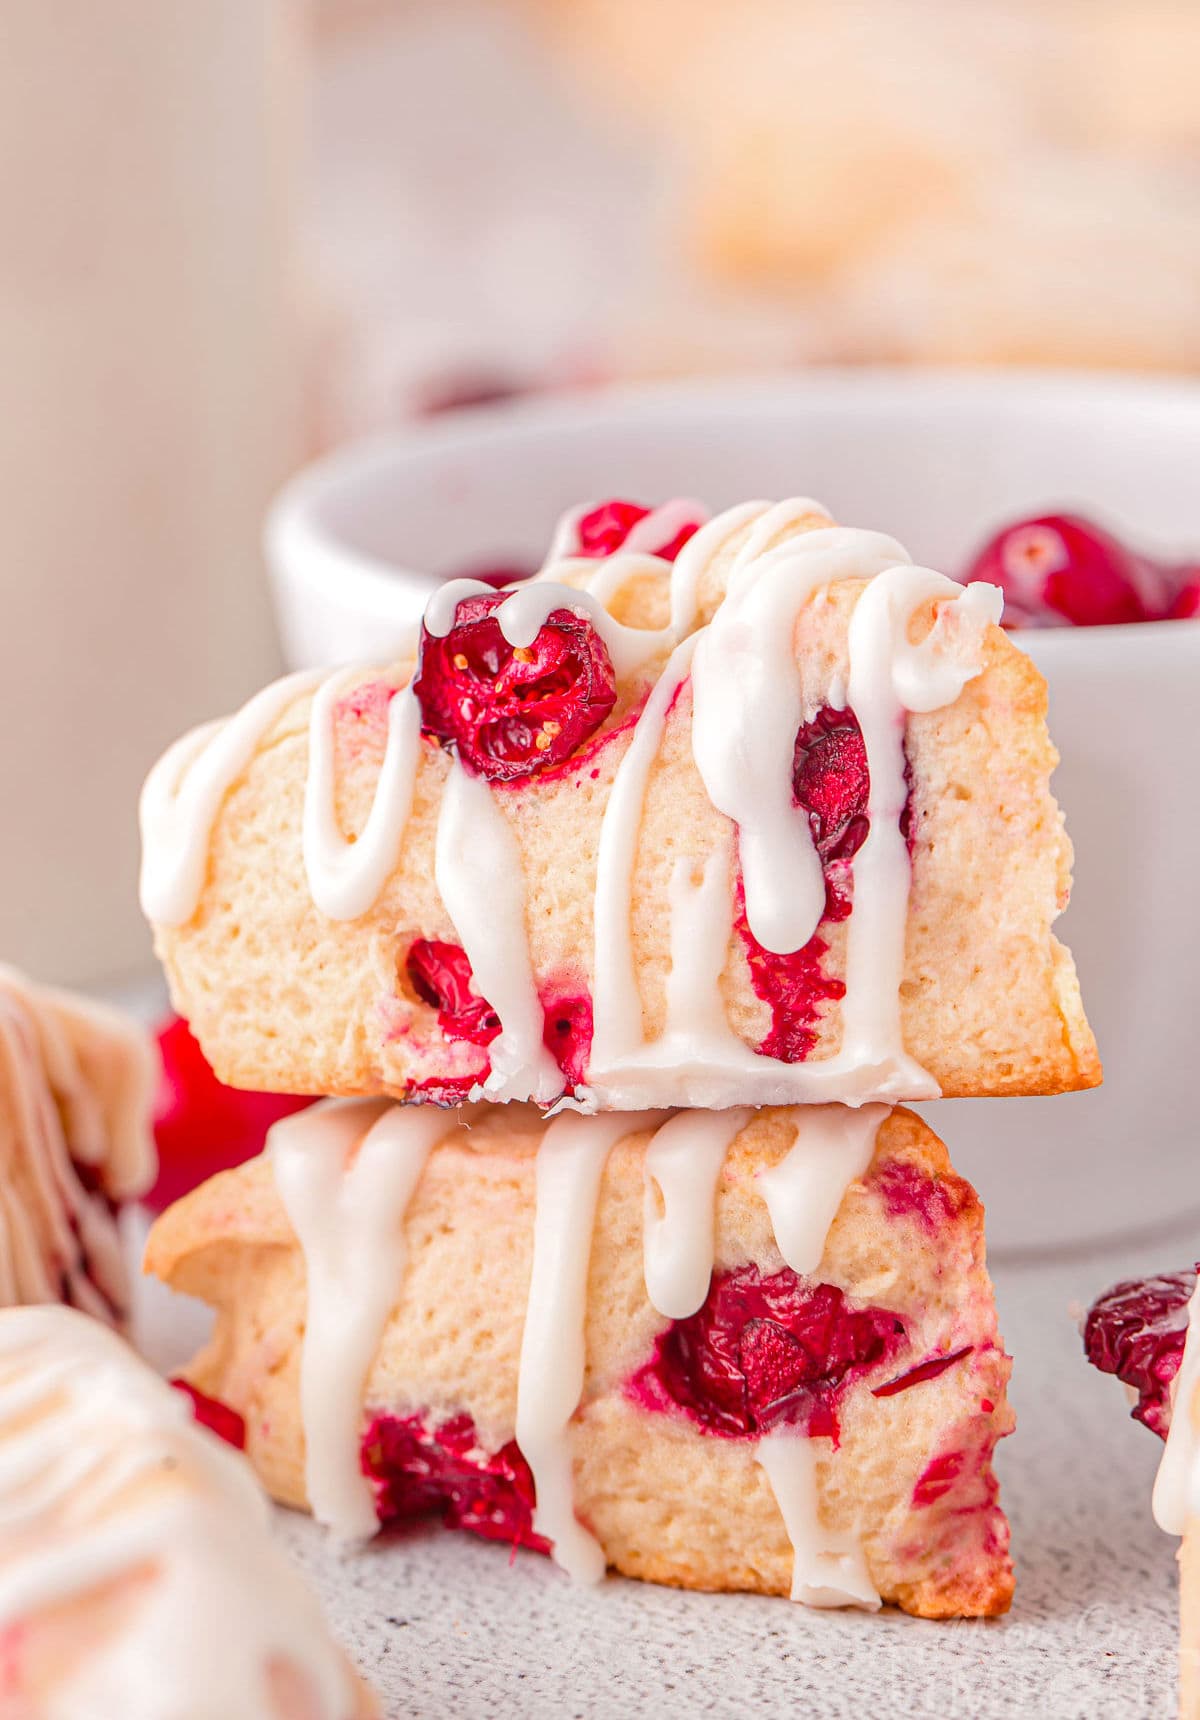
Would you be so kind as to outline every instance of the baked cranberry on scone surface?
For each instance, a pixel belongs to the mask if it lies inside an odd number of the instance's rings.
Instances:
[[[929,1130],[911,1113],[875,1106],[542,1119],[528,1106],[483,1107],[465,1114],[360,1101],[319,1107],[277,1126],[265,1158],[215,1178],[160,1218],[149,1241],[148,1270],[217,1307],[216,1333],[186,1377],[244,1421],[246,1450],[271,1492],[352,1536],[428,1513],[489,1538],[552,1552],[574,1576],[597,1577],[604,1569],[699,1589],[753,1589],[825,1605],[894,1603],[927,1617],[992,1614],[1007,1608],[1013,1580],[991,1457],[1013,1420],[1004,1395],[1008,1374],[985,1263],[982,1207]]]
[[[505,593],[475,581],[452,582],[432,599],[413,660],[390,668],[298,677],[267,690],[220,730],[181,741],[152,773],[143,796],[143,897],[177,1002],[222,1080],[248,1088],[319,1094],[390,1094],[456,1104],[469,1092],[548,1105],[567,1092],[600,1109],[1063,1091],[1095,1084],[1101,1074],[1069,955],[1050,930],[1069,895],[1070,850],[1048,782],[1054,764],[1042,677],[997,625],[999,594],[912,568],[901,546],[877,533],[833,527],[814,502],[750,503],[709,520],[697,505],[611,502],[566,517],[542,573]]]

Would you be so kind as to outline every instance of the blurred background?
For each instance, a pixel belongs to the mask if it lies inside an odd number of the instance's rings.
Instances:
[[[136,795],[147,766],[180,729],[237,703],[278,667],[258,547],[264,506],[287,473],[333,445],[463,404],[664,376],[793,372],[818,364],[1028,365],[1192,374],[1200,364],[1200,5],[1179,0],[562,0],[0,0],[0,522],[0,956],[62,980],[111,983],[146,967],[149,949],[136,904]]]

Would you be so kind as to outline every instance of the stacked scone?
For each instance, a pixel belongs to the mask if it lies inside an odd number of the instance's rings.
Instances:
[[[1013,1584],[991,1453],[1012,1422],[977,1199],[929,1128],[897,1103],[952,1095],[1052,1093],[1095,1084],[1100,1071],[1069,956],[1051,930],[1068,897],[1070,852],[1048,783],[1053,764],[1041,677],[998,627],[999,593],[917,568],[889,537],[833,526],[814,502],[749,503],[712,518],[689,502],[649,511],[616,501],[566,517],[542,573],[511,591],[459,580],[438,591],[408,662],[290,678],[168,752],[145,786],[143,897],[176,1000],[221,1078],[237,1086],[336,1096],[274,1128],[265,1158],[214,1179],[168,1211],[150,1238],[149,1268],[218,1308],[215,1336],[190,1370],[193,1384],[244,1419],[247,1452],[270,1490],[350,1537],[429,1511],[488,1537],[547,1550],[576,1577],[622,1572],[703,1589],[757,1589],[820,1605],[895,1603],[931,1618],[1000,1612]]]

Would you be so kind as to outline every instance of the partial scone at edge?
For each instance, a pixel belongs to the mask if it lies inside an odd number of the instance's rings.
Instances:
[[[1003,1613],[1013,1590],[1007,1526],[997,1503],[991,1449],[1013,1424],[1004,1393],[1010,1365],[1000,1342],[984,1256],[982,1207],[929,1130],[909,1112],[895,1112],[882,1124],[870,1168],[847,1189],[816,1274],[797,1281],[784,1267],[757,1179],[787,1154],[796,1133],[790,1112],[761,1113],[734,1140],[717,1188],[715,1275],[707,1306],[719,1306],[719,1286],[790,1280],[802,1311],[824,1296],[896,1330],[869,1362],[829,1383],[804,1386],[811,1427],[830,1410],[839,1443],[822,1438],[817,1483],[822,1521],[858,1537],[881,1597],[927,1618]],[[570,1431],[577,1515],[599,1539],[609,1565],[629,1575],[691,1588],[789,1593],[793,1554],[780,1512],[756,1455],[767,1413],[721,1433],[684,1408],[663,1383],[673,1327],[650,1304],[643,1277],[643,1164],[648,1135],[642,1130],[613,1149],[602,1184],[587,1287],[585,1394]],[[431,1439],[469,1415],[472,1447],[487,1455],[510,1451],[516,1423],[518,1366],[532,1256],[535,1152],[543,1127],[527,1108],[511,1106],[490,1112],[468,1137],[435,1148],[404,1224],[406,1275],[368,1379],[363,1430],[420,1424]],[[192,1383],[244,1415],[249,1455],[274,1496],[291,1505],[306,1503],[298,1379],[305,1320],[305,1271],[265,1160],[215,1178],[164,1215],[151,1234],[146,1269],[219,1310],[215,1336],[190,1370]],[[792,1345],[809,1312],[773,1342]]]
[[[222,1080],[250,1088],[323,1094],[417,1093],[467,1087],[489,1068],[485,1049],[457,1037],[414,985],[406,961],[415,940],[459,942],[435,882],[436,829],[450,761],[435,745],[423,742],[414,798],[397,865],[371,910],[350,921],[331,921],[314,905],[306,878],[301,840],[312,698],[302,695],[268,733],[217,815],[200,908],[184,926],[155,928],[173,994]],[[904,1048],[949,1097],[1057,1092],[1095,1086],[1101,1071],[1070,955],[1050,929],[1069,896],[1071,849],[1048,783],[1057,758],[1046,732],[1046,685],[1033,663],[996,627],[987,628],[983,670],[949,707],[907,718],[912,869],[900,1003]],[[641,687],[625,687],[613,719],[567,768],[490,791],[520,850],[526,890],[525,923],[532,968],[548,1021],[559,1013],[571,1024],[595,992],[593,909],[601,821],[615,774],[628,749]],[[648,786],[633,879],[631,934],[647,1040],[661,1032],[670,962],[668,901],[673,865],[683,851],[702,857],[729,840],[732,826],[710,803],[691,754],[691,685],[686,680],[670,711]],[[365,675],[335,709],[336,810],[342,831],[359,834],[367,824],[383,760],[389,697],[409,676],[401,669]],[[845,678],[847,627],[864,582],[842,579],[802,610],[794,642],[808,709],[823,709]],[[839,1049],[847,923],[826,917],[814,942],[805,1062],[813,1068]],[[733,932],[720,987],[730,1027],[751,1048],[766,1044],[776,1018],[755,976],[745,939]],[[773,1102],[751,1082],[723,1102]]]

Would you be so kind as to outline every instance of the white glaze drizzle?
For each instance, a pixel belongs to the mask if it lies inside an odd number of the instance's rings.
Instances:
[[[813,1608],[854,1606],[877,1611],[882,1601],[870,1576],[861,1546],[854,1537],[831,1530],[821,1520],[816,1469],[824,1443],[785,1429],[767,1434],[757,1445],[756,1460],[765,1472],[782,1515],[793,1552],[792,1599]]]
[[[1183,1535],[1189,1517],[1200,1514],[1200,1445],[1193,1420],[1194,1402],[1200,1382],[1200,1283],[1199,1279],[1188,1305],[1188,1323],[1184,1350],[1179,1369],[1171,1386],[1171,1418],[1153,1489],[1152,1506],[1155,1522],[1168,1534]]]
[[[334,736],[335,705],[361,673],[353,670],[333,675],[322,684],[313,698],[309,726],[309,754],[303,814],[303,855],[310,892],[314,905],[333,920],[352,920],[369,912],[396,866],[411,809],[420,757],[420,708],[410,686],[396,692],[388,704],[385,750],[367,822],[356,838],[348,841],[339,827],[335,809]]]
[[[732,594],[711,626],[678,646],[643,712],[611,788],[600,835],[594,916],[596,1028],[587,1082],[596,1104],[721,1106],[738,1101],[750,1080],[760,1104],[889,1101],[937,1096],[937,1083],[904,1051],[899,1012],[911,867],[899,821],[906,796],[903,744],[905,713],[947,704],[979,670],[982,629],[999,616],[1000,594],[988,586],[962,587],[926,569],[879,564],[898,547],[872,533],[815,530],[752,559],[755,535],[767,542],[786,517],[782,507],[775,523],[764,513],[735,562],[729,578],[744,598],[774,569],[789,603],[754,616],[754,639],[772,630],[789,640],[789,680],[797,676],[790,646],[799,609],[822,583],[860,573],[872,576],[850,619],[848,698],[862,729],[870,776],[868,837],[852,863],[854,906],[846,931],[846,995],[842,1007],[842,1043],[837,1056],[792,1065],[754,1052],[729,1027],[719,985],[732,931],[732,835],[706,855],[677,864],[671,881],[672,961],[681,981],[668,986],[668,1016],[661,1038],[647,1044],[632,948],[632,880],[648,779],[660,747],[667,710],[688,670],[688,656],[706,654],[706,689],[694,685],[693,747],[698,759],[709,749],[708,772],[734,792],[726,761],[750,755],[752,736],[738,744],[734,732],[756,703],[744,694],[746,676],[738,633],[724,636],[729,652],[710,645],[725,608],[740,601]],[[783,913],[800,833],[798,825],[776,847],[764,839],[759,865],[760,905],[769,923]],[[907,639],[907,623],[917,607],[930,598],[947,598],[928,637],[915,647]],[[790,790],[794,733],[776,763]],[[822,573],[814,581],[803,566],[806,553]],[[707,700],[708,710],[697,732],[695,711]]]
[[[562,1092],[563,1074],[543,1042],[544,1016],[531,963],[525,913],[525,877],[519,845],[486,780],[469,774],[454,757],[444,785],[436,835],[435,884],[470,963],[477,993],[487,998],[502,1027],[488,1049],[491,1067],[481,1090],[486,1098],[549,1103]]]
[[[999,621],[1003,601],[997,588],[977,583],[965,588],[929,569],[902,565],[879,576],[863,592],[850,619],[848,700],[861,726],[870,778],[867,838],[852,861],[854,904],[847,929],[842,1059],[866,1066],[882,1064],[902,1046],[900,987],[903,974],[911,868],[900,819],[906,799],[904,729],[906,712],[928,712],[953,702],[981,668],[980,644],[985,626]],[[934,626],[920,646],[907,641],[908,622],[918,606],[931,599],[945,599]]]
[[[708,1294],[715,1254],[715,1206],[717,1185],[729,1146],[750,1120],[753,1113],[744,1107],[717,1112],[683,1111],[662,1125],[647,1148],[644,1164],[643,1264],[647,1295],[658,1312],[670,1319],[686,1319],[698,1310]]]
[[[785,1262],[797,1275],[812,1275],[819,1267],[827,1236],[850,1182],[863,1173],[871,1162],[879,1127],[890,1111],[883,1105],[868,1105],[856,1110],[835,1106],[797,1109],[794,1115],[796,1138],[785,1159],[759,1175],[759,1186],[768,1209],[776,1241]]]
[[[532,1264],[519,1366],[516,1439],[534,1477],[537,1501],[533,1521],[535,1531],[551,1541],[554,1559],[575,1581],[596,1582],[604,1576],[605,1560],[599,1544],[575,1516],[573,1469],[568,1429],[582,1397],[585,1365],[585,1313],[592,1238],[600,1186],[608,1156],[618,1140],[658,1122],[657,1117],[629,1113],[588,1118],[566,1113],[549,1124],[538,1147],[536,1163],[536,1209]]]
[[[185,1720],[219,1714],[223,1720],[258,1720],[277,1711],[271,1693],[271,1671],[283,1661],[303,1675],[312,1720],[346,1720],[361,1709],[353,1677],[325,1628],[319,1609],[269,1535],[269,1503],[244,1459],[194,1423],[187,1400],[150,1371],[115,1334],[83,1315],[61,1308],[7,1309],[0,1319],[0,1628],[15,1627],[125,1580],[146,1585],[97,1643],[80,1648],[77,1663],[60,1667],[47,1711],[59,1714],[120,1715],[123,1720],[159,1720],[167,1710]]]
[[[359,1449],[363,1403],[369,1370],[390,1313],[400,1294],[405,1267],[403,1221],[433,1146],[469,1121],[470,1112],[396,1106],[386,1100],[328,1101],[273,1126],[267,1148],[280,1198],[304,1255],[307,1281],[300,1392],[305,1444],[305,1487],[313,1515],[344,1540],[362,1539],[376,1533],[377,1517],[371,1486],[361,1472]]]
[[[184,925],[194,914],[203,889],[212,830],[223,800],[250,763],[264,735],[294,700],[315,688],[320,677],[309,670],[282,679],[257,693],[234,717],[198,728],[174,743],[152,769],[143,787],[139,812],[143,847],[139,893],[143,911],[152,922],[170,926]]]
[[[148,1124],[156,1070],[146,1036],[115,1012],[32,984],[10,969],[0,967],[0,1093],[10,1126],[0,1132],[0,1305],[66,1300],[101,1319],[122,1319],[130,1307],[128,1281],[116,1225],[106,1198],[124,1199],[144,1192],[154,1176],[154,1156]],[[99,1185],[93,1193],[81,1177],[81,1168]]]
[[[757,941],[769,950],[785,954],[803,948],[818,927],[825,901],[825,885],[806,810],[796,803],[792,786],[794,743],[804,717],[793,636],[800,612],[819,587],[846,577],[869,578],[906,559],[902,546],[881,535],[844,528],[815,529],[762,554],[749,553],[772,519],[769,513],[759,522],[732,568],[725,598],[699,639],[693,665],[692,753],[712,804],[736,824],[748,923]]]

